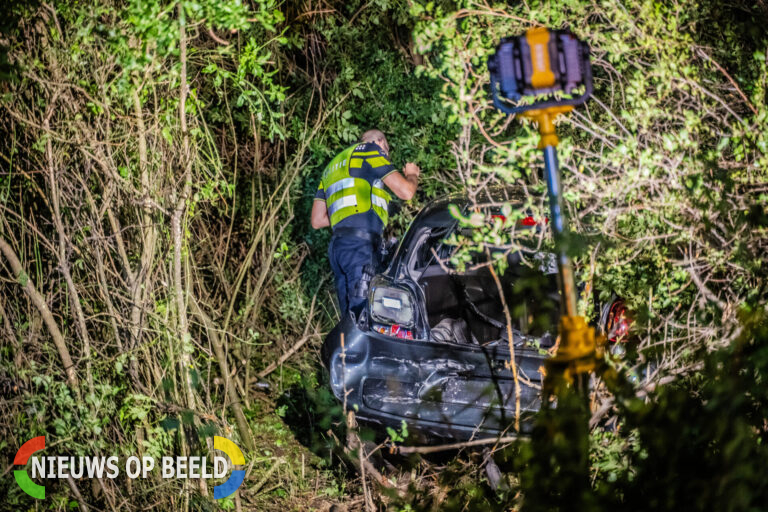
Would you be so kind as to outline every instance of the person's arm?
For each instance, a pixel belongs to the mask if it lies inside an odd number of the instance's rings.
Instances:
[[[405,200],[410,200],[414,195],[417,189],[420,170],[415,164],[408,162],[405,167],[402,175],[398,172],[392,172],[383,178],[383,183],[399,198]]]
[[[311,224],[314,229],[319,229],[330,226],[330,221],[327,210],[326,205],[324,200],[320,199],[315,199],[313,205],[311,216]]]
[[[319,229],[330,226],[330,221],[327,210],[325,192],[322,180],[321,181],[316,192],[313,203],[313,207],[311,213],[311,226],[315,229]]]

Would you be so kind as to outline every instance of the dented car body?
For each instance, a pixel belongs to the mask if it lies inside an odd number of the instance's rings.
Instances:
[[[467,197],[452,196],[428,205],[416,216],[386,270],[372,279],[367,310],[357,319],[348,314],[327,336],[321,354],[329,373],[332,392],[364,423],[398,428],[405,420],[409,431],[424,439],[445,438],[461,440],[509,433],[519,413],[521,432],[531,431],[533,415],[540,409],[543,367],[555,338],[559,307],[556,268],[550,254],[527,251],[524,263],[520,254],[507,251],[508,268],[503,274],[494,276],[486,265],[472,263],[460,272],[447,266],[454,247],[444,241],[462,229],[449,210],[451,203],[466,212],[471,206]],[[497,205],[505,201],[515,204],[519,200],[506,189],[490,199],[484,211],[489,219],[500,216]],[[512,332],[515,365],[519,376],[517,391],[512,368],[508,326]],[[525,217],[517,226],[541,231],[532,217]],[[504,309],[505,303],[511,316],[508,324]],[[500,300],[499,286],[503,290],[504,301]]]

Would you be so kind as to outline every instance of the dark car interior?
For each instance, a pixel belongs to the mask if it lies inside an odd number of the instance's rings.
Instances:
[[[487,256],[481,252],[461,273],[451,265],[450,258],[456,247],[443,243],[449,229],[436,229],[425,234],[418,250],[412,257],[412,272],[424,292],[428,321],[434,340],[472,343],[485,345],[497,342],[507,342],[506,318],[499,294],[499,289],[487,265]],[[497,274],[511,315],[514,344],[525,343],[529,336],[539,340],[540,346],[547,347],[554,342],[559,314],[559,299],[556,274],[538,264],[535,255],[527,255],[524,263],[518,253],[510,253],[507,257],[509,265],[503,274]]]

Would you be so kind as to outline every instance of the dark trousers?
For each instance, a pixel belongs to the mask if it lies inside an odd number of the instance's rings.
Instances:
[[[357,316],[367,300],[367,293],[360,294],[358,288],[363,272],[364,265],[372,265],[376,271],[378,255],[372,240],[353,236],[333,236],[329,245],[328,254],[331,266],[334,273],[337,294],[342,315],[349,311],[353,311]]]

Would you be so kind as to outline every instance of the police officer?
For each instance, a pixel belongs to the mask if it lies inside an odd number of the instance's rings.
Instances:
[[[314,229],[330,226],[333,232],[328,251],[330,263],[334,273],[339,304],[342,312],[351,311],[357,316],[366,300],[365,291],[361,289],[360,283],[365,265],[371,265],[374,269],[378,264],[378,251],[383,230],[388,221],[388,203],[391,198],[384,185],[402,200],[411,200],[417,188],[420,169],[413,163],[406,163],[402,174],[393,167],[389,158],[389,146],[385,136],[381,131],[374,129],[364,133],[361,142],[342,151],[325,168],[315,196],[311,217],[311,224]]]

